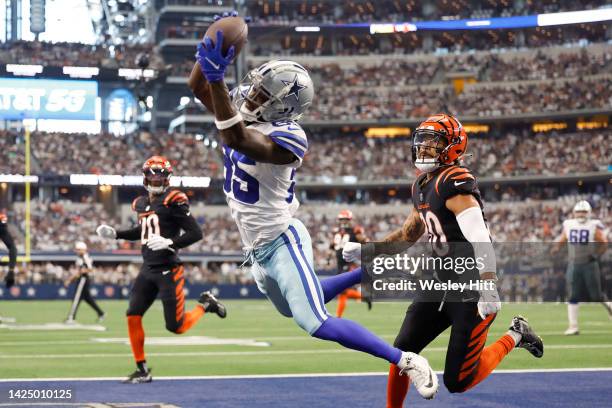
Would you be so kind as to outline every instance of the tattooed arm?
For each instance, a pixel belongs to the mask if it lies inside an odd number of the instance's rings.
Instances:
[[[394,231],[385,237],[382,242],[388,243],[393,242],[409,242],[413,243],[417,241],[425,231],[425,227],[421,219],[417,210],[413,208],[411,213],[405,221],[402,227]]]

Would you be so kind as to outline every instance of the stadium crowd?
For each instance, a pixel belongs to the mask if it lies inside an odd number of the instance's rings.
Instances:
[[[537,201],[506,205],[497,205],[486,208],[488,223],[495,241],[502,244],[497,249],[501,264],[506,265],[506,270],[513,264],[513,273],[505,274],[500,285],[502,296],[508,301],[563,301],[565,294],[563,263],[548,257],[549,263],[530,263],[528,259],[542,259],[543,257],[521,257],[520,265],[512,263],[518,257],[505,255],[503,251],[546,252],[550,248],[537,243],[554,241],[560,233],[562,221],[570,216],[572,206],[578,199],[588,197],[565,196],[553,201]],[[49,203],[46,208],[51,215],[52,221],[43,221],[42,206],[36,208],[33,215],[33,224],[39,233],[35,234],[33,246],[37,250],[50,249],[72,250],[75,238],[88,240],[92,252],[117,249],[116,242],[100,242],[92,231],[96,226],[95,206],[79,215],[62,211],[62,203]],[[299,213],[300,219],[307,225],[312,237],[316,270],[329,273],[335,269],[335,254],[330,248],[330,243],[336,223],[335,218],[304,207]],[[238,233],[229,216],[219,216],[211,218],[198,217],[198,221],[203,226],[205,242],[194,246],[184,252],[207,250],[240,252],[240,243]],[[248,268],[242,268],[235,262],[212,262],[207,264],[188,264],[186,268],[189,282],[224,283],[252,283]],[[75,270],[73,264],[32,263],[26,267],[19,266],[18,283],[63,283]],[[364,227],[369,240],[379,240],[402,224],[406,214],[373,214],[357,216],[356,222]],[[109,283],[128,285],[138,273],[138,265],[126,263],[113,264],[97,263],[93,275],[95,283]],[[587,198],[594,204],[593,217],[601,219],[608,228],[608,236],[612,222],[612,208],[603,195],[592,195]],[[44,244],[51,239],[59,244],[52,247]],[[120,248],[127,249],[131,247],[120,243]],[[533,270],[540,271],[534,276]]]
[[[32,173],[45,175],[96,174],[139,174],[142,161],[154,154],[161,154],[171,159],[177,175],[208,176],[219,179],[223,177],[223,167],[218,149],[204,143],[203,137],[191,134],[175,134],[142,132],[119,137],[109,134],[94,135],[78,134],[57,134],[34,132],[32,136]],[[610,130],[595,130],[537,133],[519,130],[502,135],[492,134],[484,136],[471,135],[468,151],[471,156],[464,161],[479,177],[495,177],[540,174],[549,176],[606,170],[611,161],[607,141],[610,137]],[[327,130],[309,134],[309,149],[299,174],[302,181],[351,176],[364,180],[414,178],[414,170],[410,163],[411,139],[406,137],[390,138],[368,138],[361,134],[341,134]],[[0,145],[7,154],[0,166],[0,174],[22,174],[24,169],[23,144],[16,132],[0,131]]]
[[[456,95],[451,87],[424,88],[420,87],[402,91],[396,88],[324,87],[318,90],[317,99],[308,113],[307,120],[317,120],[352,121],[357,120],[380,121],[392,119],[419,118],[433,111],[447,111],[455,114],[459,117],[472,116],[485,117],[522,114],[536,112],[554,112],[578,109],[600,109],[612,107],[612,102],[608,90],[612,85],[612,78],[607,77],[590,80],[578,78],[574,80],[541,82],[533,84],[497,84],[486,86],[467,86],[462,93]]]
[[[32,237],[32,246],[35,250],[46,251],[71,251],[75,241],[82,240],[87,243],[91,251],[98,252],[139,250],[140,242],[103,240],[95,234],[95,227],[101,223],[107,223],[118,227],[122,224],[119,218],[106,216],[99,204],[91,203],[85,206],[72,206],[65,202],[46,202],[34,201],[32,207],[32,230],[37,232]],[[570,216],[573,205],[577,199],[575,196],[564,196],[556,200],[528,201],[522,204],[510,202],[486,206],[485,211],[492,235],[497,242],[552,242],[560,235],[562,220]],[[240,253],[242,246],[238,232],[229,214],[208,216],[203,212],[192,210],[203,231],[204,239],[183,251],[201,253]],[[297,214],[309,229],[312,239],[317,269],[333,269],[334,255],[330,248],[330,244],[336,224],[335,215],[326,214],[304,207]],[[370,214],[357,217],[356,222],[363,226],[369,239],[379,240],[392,231],[402,225],[406,215],[402,212],[394,214]],[[603,194],[592,194],[590,199],[594,206],[593,218],[600,218],[605,225],[612,226],[612,206]],[[23,208],[15,211],[15,219],[24,220]],[[21,228],[25,228],[22,220]]]
[[[78,66],[107,68],[111,69],[118,68],[138,68],[137,60],[140,55],[147,55],[149,59],[149,67],[153,69],[160,69],[164,66],[163,61],[156,47],[141,45],[132,45],[128,47],[119,45],[111,47],[99,45],[89,45],[78,43],[54,43],[18,40],[12,42],[0,43],[0,64],[34,64],[59,67],[68,66]]]

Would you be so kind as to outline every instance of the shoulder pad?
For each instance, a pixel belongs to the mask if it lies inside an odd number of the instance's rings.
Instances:
[[[451,166],[443,171],[436,177],[435,184],[435,189],[437,194],[444,199],[447,199],[459,194],[479,194],[475,177],[473,176],[468,168],[460,166]]]
[[[190,203],[186,194],[179,190],[172,190],[167,193],[164,199],[163,204],[167,207],[174,205],[182,205]]]
[[[133,211],[138,212],[144,212],[147,205],[147,197],[143,196],[136,197],[133,201],[131,206]]]

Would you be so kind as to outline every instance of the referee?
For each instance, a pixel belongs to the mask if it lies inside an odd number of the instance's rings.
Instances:
[[[93,272],[93,263],[91,258],[87,252],[87,245],[81,241],[75,242],[75,251],[78,257],[75,263],[78,269],[78,271],[64,284],[67,286],[74,281],[77,282],[73,300],[68,317],[65,322],[70,324],[75,322],[76,314],[81,300],[83,300],[93,308],[98,315],[97,323],[101,323],[105,319],[105,314],[96,303],[90,292],[89,274]]]

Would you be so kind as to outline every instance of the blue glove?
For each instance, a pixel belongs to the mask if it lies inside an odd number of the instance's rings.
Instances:
[[[214,46],[211,39],[207,36],[204,37],[204,42],[199,44],[197,48],[196,58],[200,65],[203,74],[209,83],[224,81],[224,74],[227,67],[232,61],[234,56],[234,46],[231,46],[228,51],[226,56],[222,56],[223,35],[223,31],[217,31],[217,37]]]

